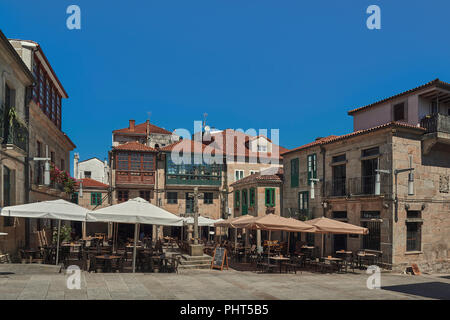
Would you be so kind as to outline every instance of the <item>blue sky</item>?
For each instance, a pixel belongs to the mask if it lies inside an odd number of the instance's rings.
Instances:
[[[449,1],[381,1],[347,0],[343,1],[255,0],[190,0],[106,1],[64,0],[52,1],[2,0],[0,4],[0,27],[7,37],[29,39],[39,42],[69,95],[63,103],[63,129],[75,143],[82,159],[97,156],[103,160],[111,146],[111,130],[128,126],[128,119],[144,122],[149,111],[153,123],[170,130],[178,128],[193,129],[193,120],[201,120],[204,112],[208,113],[208,124],[218,128],[280,128],[280,144],[289,149],[308,142],[319,136],[352,132],[352,120],[346,111],[438,78],[450,82],[450,42],[445,39],[450,27],[448,23]],[[81,7],[82,30],[67,30],[66,25],[66,9],[72,3]],[[366,26],[366,9],[371,3],[381,7],[381,30],[369,30]]]

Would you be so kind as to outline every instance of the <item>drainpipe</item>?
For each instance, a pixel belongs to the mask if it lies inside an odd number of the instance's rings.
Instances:
[[[325,180],[326,174],[326,150],[325,148],[321,146],[320,148],[322,156],[322,197],[322,202],[324,201],[326,189],[326,178]],[[326,209],[322,204],[323,211],[323,215],[325,218],[326,214]]]

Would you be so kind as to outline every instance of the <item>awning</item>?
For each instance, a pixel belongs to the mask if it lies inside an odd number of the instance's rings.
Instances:
[[[303,222],[299,220],[282,217],[278,215],[272,214],[262,216],[258,217],[252,217],[252,219],[247,220],[243,220],[233,223],[236,228],[240,228],[261,230],[276,231],[299,232],[315,232],[316,228]]]
[[[111,222],[137,224],[148,224],[166,226],[183,226],[183,218],[177,216],[161,208],[156,206],[141,198],[137,197],[128,201],[93,211],[89,211],[87,215],[87,222]]]
[[[305,223],[316,227],[317,233],[324,233],[345,234],[368,234],[369,230],[366,228],[347,223],[332,219],[324,217],[314,219],[305,221]]]

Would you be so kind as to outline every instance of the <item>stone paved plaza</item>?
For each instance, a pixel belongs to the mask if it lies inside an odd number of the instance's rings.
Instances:
[[[363,272],[344,274],[321,274],[305,272],[294,274],[259,274],[249,271],[223,270],[183,270],[176,274],[155,273],[149,274],[136,273],[109,274],[81,272],[81,290],[71,290],[66,287],[66,274],[58,273],[54,266],[0,265],[0,299],[46,299],[50,300],[89,299],[192,299],[198,300],[217,299],[231,300],[236,299],[254,300],[267,299],[450,299],[450,275],[429,275],[415,276],[390,273],[381,273],[381,290],[369,290],[366,286],[367,275]]]

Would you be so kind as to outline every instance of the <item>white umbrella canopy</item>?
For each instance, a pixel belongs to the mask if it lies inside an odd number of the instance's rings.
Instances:
[[[86,215],[89,210],[71,202],[61,199],[54,200],[38,202],[6,207],[2,208],[1,212],[1,216],[14,217],[48,219],[54,219],[58,220],[57,250],[56,255],[56,265],[59,261],[59,241],[61,224],[61,220],[78,221],[86,221]]]
[[[122,203],[103,208],[93,211],[89,211],[87,215],[87,222],[111,222],[137,224],[148,224],[168,226],[183,226],[183,219],[165,210],[150,203],[144,199],[138,197]]]
[[[208,218],[201,216],[199,216],[198,219],[198,226],[209,226],[213,227],[215,223],[222,221],[224,219],[218,219],[216,220]],[[194,222],[194,218],[192,217],[186,217],[184,218],[183,219],[185,224],[193,224]]]
[[[1,212],[1,216],[14,217],[49,219],[79,221],[86,221],[86,214],[89,210],[71,202],[61,199],[54,200],[38,202],[6,207],[2,208]]]
[[[111,222],[135,224],[133,258],[133,263],[132,267],[134,273],[136,268],[136,246],[138,238],[138,230],[140,224],[147,224],[169,226],[183,226],[183,219],[165,210],[150,203],[144,199],[138,197],[122,203],[103,208],[93,211],[88,212],[87,217],[87,221],[96,222]]]

